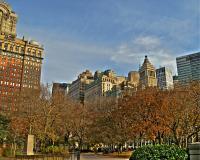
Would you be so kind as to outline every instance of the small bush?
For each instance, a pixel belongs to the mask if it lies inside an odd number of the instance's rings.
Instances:
[[[11,157],[12,156],[12,152],[10,148],[5,148],[3,151],[3,156],[6,157]]]
[[[68,148],[67,148],[63,146],[49,146],[45,148],[42,148],[42,152],[48,154],[59,154],[68,155]]]
[[[183,149],[179,148],[178,146],[172,145],[148,145],[137,149],[136,150],[132,155],[130,158],[130,160],[164,160],[186,160],[188,157],[187,152]]]

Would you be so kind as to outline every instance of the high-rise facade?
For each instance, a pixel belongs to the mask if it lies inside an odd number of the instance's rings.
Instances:
[[[139,85],[139,79],[140,75],[139,77],[139,72],[135,71],[130,71],[128,74],[128,81],[136,87]]]
[[[111,70],[107,70],[103,72],[96,71],[94,77],[94,81],[86,86],[85,95],[85,100],[91,100],[96,97],[108,96],[107,95],[107,93],[110,91],[112,91],[113,87],[117,85],[117,78],[115,72]],[[119,77],[119,81],[122,81],[122,77]]]
[[[196,53],[184,56],[178,57],[176,58],[178,74],[178,79],[180,83],[185,84],[191,81],[200,80],[200,52],[198,52]]]
[[[40,85],[41,69],[43,57],[43,46],[37,42],[32,40],[30,41],[23,39],[17,38],[16,31],[16,26],[18,18],[16,14],[8,4],[1,0],[0,3],[0,61],[0,110],[11,110],[14,103],[13,95],[17,93],[26,88],[31,89],[37,89]]]
[[[174,88],[177,88],[179,84],[178,76],[176,75],[174,75],[173,78],[173,82]]]
[[[82,103],[84,103],[85,98],[85,94],[86,86],[87,85],[93,82],[94,80],[93,74],[88,70],[85,70],[87,71],[81,73],[75,81],[73,81],[69,88],[69,97],[71,97],[71,98],[81,102]]]
[[[167,67],[162,67],[156,70],[157,84],[160,89],[164,90],[173,89],[173,78],[171,69]]]
[[[119,96],[123,91],[126,88],[131,86],[132,88],[132,82],[130,86],[128,83],[127,77],[121,76],[117,76],[115,72],[113,70],[109,69],[102,72],[100,71],[96,71],[93,76],[93,74],[88,70],[80,74],[76,80],[72,82],[72,83],[69,88],[69,92],[68,94],[72,99],[77,100],[84,104],[84,102],[92,100],[95,98],[104,97],[119,97]]]
[[[147,87],[153,87],[157,86],[156,70],[155,68],[150,62],[147,56],[146,55],[142,66],[140,67],[139,72],[139,88],[143,89]]]
[[[52,96],[59,94],[58,95],[66,96],[69,92],[69,88],[71,84],[67,83],[53,83],[52,92]]]

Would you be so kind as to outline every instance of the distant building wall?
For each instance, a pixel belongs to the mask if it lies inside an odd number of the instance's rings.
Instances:
[[[162,67],[156,70],[157,84],[159,88],[164,90],[173,89],[173,78],[171,69],[170,69],[166,67]]]
[[[81,102],[82,103],[84,103],[85,97],[85,93],[86,85],[87,85],[93,82],[94,80],[94,78],[92,74],[89,70],[84,71],[86,72],[81,73],[75,81],[73,81],[69,88],[69,95],[71,98]]]
[[[69,88],[71,84],[65,83],[53,83],[52,94],[53,96],[57,94],[62,94],[60,95],[66,96],[68,94],[69,90]]]
[[[178,57],[176,58],[178,74],[178,78],[179,82],[185,84],[183,83],[187,83],[194,80],[200,80],[200,52],[198,52],[196,53],[184,56]]]
[[[128,73],[128,81],[132,84],[137,87],[139,84],[139,79],[140,77],[139,72],[135,71],[132,71]]]
[[[106,93],[112,90],[112,89],[116,84],[116,73],[115,75],[114,71],[110,70],[105,70],[107,71],[102,72],[96,76],[93,82],[86,86],[85,97],[86,100],[90,100],[95,97],[107,96],[107,94]]]

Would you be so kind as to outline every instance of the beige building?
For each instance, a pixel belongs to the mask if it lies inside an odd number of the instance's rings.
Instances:
[[[112,90],[113,87],[117,85],[117,81],[115,72],[111,70],[107,70],[103,72],[96,71],[94,77],[94,81],[88,85],[86,86],[85,95],[85,101],[90,100],[95,97],[107,96],[107,94],[106,93]]]
[[[139,84],[139,76],[140,78],[139,72],[135,71],[130,71],[128,74],[128,82],[134,86],[137,87]]]
[[[148,87],[153,87],[157,86],[156,70],[155,68],[150,62],[147,56],[145,56],[144,62],[142,66],[140,67],[139,72],[140,77],[139,80],[139,87],[143,89],[143,88]]]
[[[21,91],[21,90],[26,88],[31,89],[38,89],[40,85],[41,69],[43,57],[43,46],[37,42],[32,40],[30,41],[26,40],[23,38],[21,39],[16,37],[16,25],[18,17],[16,14],[8,4],[1,0],[0,3],[0,61],[0,104],[1,110],[10,110],[11,108],[7,106],[14,106],[15,101],[12,96],[16,93]],[[12,103],[13,105],[7,105]]]
[[[81,102],[82,103],[84,103],[85,98],[85,94],[86,86],[94,81],[94,78],[92,73],[88,70],[84,71],[86,72],[81,73],[75,81],[73,81],[69,88],[69,93],[68,93],[71,98]]]
[[[7,37],[14,38],[16,37],[16,26],[18,17],[17,15],[12,9],[5,1],[1,0],[0,3],[0,31],[2,35],[6,35]]]
[[[116,84],[119,85],[120,85],[126,81],[127,81],[127,78],[123,76],[116,76],[115,80],[116,78]]]
[[[77,80],[73,81],[69,89],[69,95],[74,99],[79,100],[83,103],[86,101],[94,100],[94,98],[103,97],[119,97],[123,92],[132,91],[136,91],[139,80],[139,73],[137,72],[132,72],[129,74],[129,78],[122,76],[117,76],[115,72],[112,70],[107,70],[103,72],[99,71],[96,71],[93,76],[91,72],[87,70],[87,71],[80,74]]]

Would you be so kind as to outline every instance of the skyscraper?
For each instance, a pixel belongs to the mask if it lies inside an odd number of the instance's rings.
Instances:
[[[53,83],[52,94],[53,96],[57,94],[59,95],[66,96],[68,94],[69,90],[69,88],[71,84],[67,83]]]
[[[200,52],[198,52],[196,53],[184,56],[178,57],[176,58],[178,74],[178,79],[180,83],[185,84],[191,81],[198,80],[200,80]]]
[[[23,39],[17,38],[16,33],[16,27],[18,16],[7,3],[1,0],[0,3],[0,61],[0,110],[11,110],[14,103],[13,94],[17,93],[26,88],[31,89],[37,89],[40,85],[41,69],[43,57],[43,46],[37,42],[32,40],[30,41]]]
[[[171,69],[170,69],[166,67],[162,67],[156,70],[157,83],[159,88],[163,90],[173,89],[173,78]]]
[[[135,71],[130,71],[128,74],[128,81],[136,87],[138,86],[139,82],[139,72]]]
[[[139,78],[139,88],[143,88],[142,89],[146,87],[153,87],[157,86],[156,71],[155,67],[151,64],[147,56],[146,55],[142,66],[140,67],[139,72],[140,77]]]
[[[84,104],[85,98],[85,94],[86,86],[94,81],[94,77],[92,73],[88,70],[85,70],[87,71],[81,73],[75,81],[73,81],[69,88],[69,97],[70,97],[75,100],[79,101],[83,104]]]

